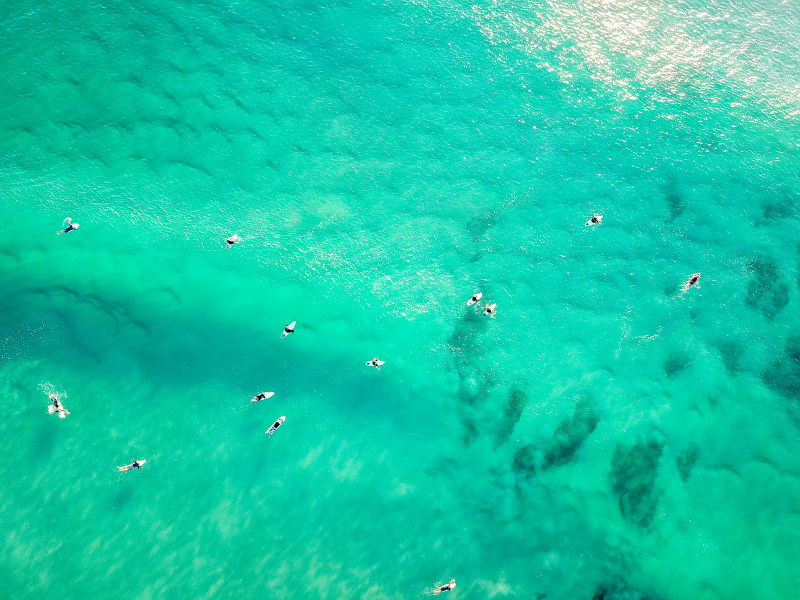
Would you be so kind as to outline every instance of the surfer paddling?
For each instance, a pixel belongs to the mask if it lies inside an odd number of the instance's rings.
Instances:
[[[242,241],[242,239],[236,234],[234,234],[226,240],[226,244],[225,249],[229,248],[234,245]]]
[[[65,408],[61,402],[58,394],[54,393],[49,393],[48,395],[50,400],[52,404],[48,408],[48,413],[51,414],[58,413],[59,418],[65,418],[67,414],[71,414]]]
[[[474,294],[468,302],[467,301],[467,306],[471,306],[479,301],[482,297],[482,292],[477,292],[479,293]]]
[[[381,361],[378,357],[376,357],[366,363],[367,366],[372,366],[379,370],[381,365],[385,364],[385,361]]]
[[[66,227],[62,230],[57,232],[58,235],[64,234],[79,228],[79,223],[72,223],[72,219],[68,217],[65,221]]]
[[[286,338],[289,334],[294,333],[295,326],[297,321],[293,321],[293,322],[285,326],[284,330],[281,335],[281,338]]]
[[[486,305],[484,312],[483,311],[482,316],[489,316],[494,317],[494,315],[496,308],[496,304],[492,304],[490,305]]]
[[[251,400],[251,402],[257,402],[272,397],[274,394],[274,392],[262,392],[254,396]]]
[[[602,223],[603,216],[598,213],[594,213],[592,217],[585,223],[585,227],[586,226],[598,225]]]
[[[681,290],[684,292],[688,291],[688,290],[699,282],[700,273],[699,272],[691,275],[691,276],[682,287]]]
[[[455,579],[451,579],[450,582],[432,591],[434,594],[438,594],[444,592],[450,591],[456,587]]]
[[[123,466],[118,467],[118,471],[128,471],[134,469],[140,470],[147,461],[143,459],[141,460],[134,460],[131,464]]]
[[[285,420],[286,416],[281,416],[280,418],[276,420],[273,424],[265,433],[266,434],[267,434],[271,437],[278,428],[282,425]]]

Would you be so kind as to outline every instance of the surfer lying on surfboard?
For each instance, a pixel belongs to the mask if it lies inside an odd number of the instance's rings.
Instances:
[[[238,234],[234,234],[226,240],[226,244],[225,249],[229,248],[239,242],[242,241]]]
[[[381,365],[385,364],[385,361],[381,361],[377,356],[370,361],[366,362],[366,366],[373,366],[377,369],[379,370]]]
[[[48,395],[52,403],[48,408],[48,413],[51,414],[58,413],[60,418],[65,418],[66,414],[71,414],[65,408],[61,402],[58,394],[54,393],[49,393]]]
[[[492,304],[490,305],[486,305],[484,312],[483,311],[482,316],[494,316],[496,304]]]
[[[294,332],[295,324],[296,326],[296,321],[293,321],[293,322],[285,326],[284,330],[281,335],[281,339],[286,337],[290,334]]]
[[[285,420],[286,416],[282,416],[277,420],[273,423],[273,424],[265,433],[269,435],[271,437],[278,428],[282,425]]]
[[[118,471],[128,471],[134,469],[140,470],[142,466],[147,462],[144,458],[141,460],[134,460],[131,464],[123,466],[118,467]]]
[[[438,594],[444,592],[449,591],[455,588],[456,584],[455,579],[451,579],[449,583],[442,586],[433,590],[433,594]]]
[[[252,398],[250,402],[257,402],[261,400],[271,398],[274,394],[274,392],[262,392]]]
[[[597,225],[601,224],[603,217],[603,216],[597,213],[594,213],[592,217],[585,223],[585,226]]]
[[[471,298],[467,303],[467,306],[470,306],[476,303],[480,300],[482,296],[482,292],[477,292],[479,293],[474,294]]]

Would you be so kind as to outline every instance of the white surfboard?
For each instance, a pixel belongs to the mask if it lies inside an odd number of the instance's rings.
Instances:
[[[496,304],[492,304],[487,307],[487,308],[482,314],[482,316],[486,316],[492,314],[493,314],[494,310],[495,310]]]
[[[296,321],[294,321],[288,325],[284,328],[284,330],[281,335],[281,339],[287,337],[291,332],[292,334],[296,324]],[[289,330],[293,330],[291,331],[287,331],[287,327]]]
[[[53,414],[56,410],[55,406],[51,404],[51,405],[48,406],[48,414]]]
[[[270,438],[274,432],[282,425],[286,418],[285,416],[282,416],[277,420],[273,423],[273,425],[264,433],[270,435]]]
[[[131,465],[126,465],[118,468],[119,471],[126,471],[131,470],[135,468],[132,463]],[[144,459],[140,460],[134,462],[138,462],[140,466],[144,465],[147,461]]]
[[[274,394],[274,392],[263,392],[258,395],[253,397],[250,402],[257,402],[262,400],[271,398]],[[263,398],[258,397],[262,394],[264,394]]]
[[[470,306],[474,304],[479,301],[482,297],[482,293],[480,292],[476,294],[467,302],[466,306]]]
[[[376,364],[371,361],[367,361],[365,364],[365,366],[374,366],[379,367],[384,365],[386,361],[378,360]]]

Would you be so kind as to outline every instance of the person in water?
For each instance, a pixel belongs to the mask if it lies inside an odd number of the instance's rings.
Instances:
[[[146,461],[142,461],[134,460],[130,465],[126,465],[118,468],[119,471],[127,471],[133,469],[141,470],[142,466]]]
[[[58,394],[54,393],[50,393],[49,396],[52,402],[54,408],[53,412],[56,413],[70,414],[63,405],[60,401]]]
[[[270,394],[266,392],[262,392],[252,398],[251,402],[256,402],[267,398],[270,397]]]
[[[494,316],[495,309],[493,305],[487,304],[484,311],[483,316]]]
[[[65,221],[67,223],[67,227],[60,231],[56,233],[59,234],[64,234],[77,229],[79,228],[79,224],[77,223],[72,223],[72,219],[68,217]]]
[[[273,424],[267,431],[266,433],[271,437],[274,433],[282,424],[282,420],[278,418]]]
[[[371,361],[370,364],[379,370],[380,368],[379,363],[379,359],[378,357],[374,357]]]
[[[226,240],[226,248],[229,248],[242,240],[241,239],[237,234],[234,234]]]
[[[433,593],[436,594],[449,591],[455,588],[456,584],[455,579],[451,579],[449,583],[442,586],[434,590]]]
[[[597,225],[601,224],[603,217],[598,213],[594,213],[593,215],[588,222],[588,224],[592,224]]]
[[[699,272],[691,275],[691,276],[682,287],[682,291],[686,291],[690,288],[695,285],[699,282],[700,273]]]
[[[290,327],[291,324],[285,326],[284,333],[287,335],[293,333],[294,333],[294,328]]]

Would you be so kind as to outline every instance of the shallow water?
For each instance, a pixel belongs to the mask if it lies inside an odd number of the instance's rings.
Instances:
[[[0,244],[0,395],[2,454],[0,596],[29,597],[236,598],[420,598],[454,576],[457,597],[557,599],[794,598],[800,581],[799,322],[800,248],[795,220],[800,198],[800,89],[795,72],[800,56],[800,9],[793,2],[621,3],[262,3],[12,4],[3,15],[7,43],[0,52],[0,185],[8,233]],[[477,289],[498,308],[491,320],[463,305]],[[47,417],[47,391],[63,392],[68,418]],[[115,467],[139,458],[149,461],[141,471],[118,473]],[[82,225],[77,232],[54,236],[66,215]],[[682,295],[680,285],[698,270],[701,285]],[[287,422],[271,439],[262,433],[281,414]],[[582,226],[595,210],[605,216],[600,228]],[[245,241],[226,251],[222,242],[235,231]],[[295,319],[297,333],[281,341],[281,327]],[[379,372],[363,365],[375,355],[387,362]],[[275,391],[271,400],[249,403],[260,390]]]

